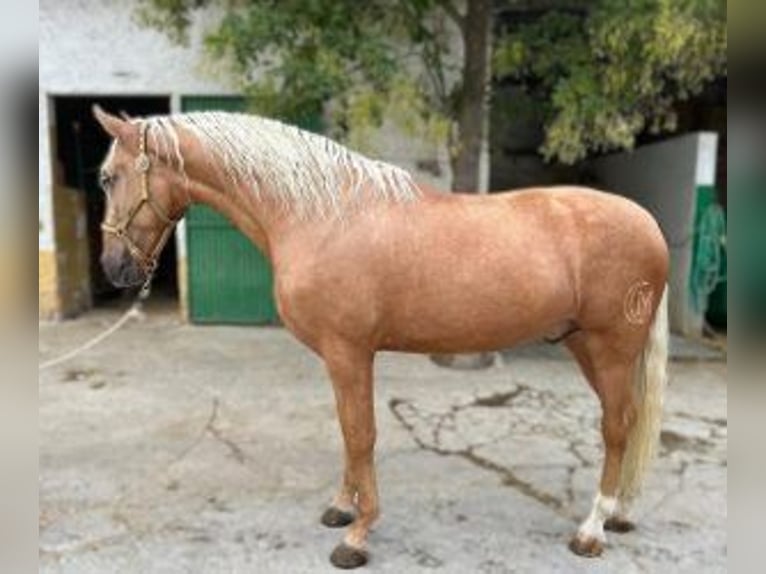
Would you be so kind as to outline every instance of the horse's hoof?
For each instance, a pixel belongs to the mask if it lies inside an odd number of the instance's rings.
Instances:
[[[630,532],[636,529],[636,524],[626,519],[618,517],[613,517],[608,519],[604,523],[604,528],[605,530],[621,534]]]
[[[339,509],[333,506],[329,506],[324,512],[320,520],[323,525],[330,528],[341,528],[350,525],[355,519],[353,512],[345,511]]]
[[[334,549],[330,557],[330,561],[335,567],[343,569],[354,569],[365,565],[369,559],[369,555],[367,551],[355,548],[343,542]]]
[[[603,543],[595,537],[582,537],[576,536],[569,542],[569,548],[575,555],[591,558],[600,556],[603,551]]]

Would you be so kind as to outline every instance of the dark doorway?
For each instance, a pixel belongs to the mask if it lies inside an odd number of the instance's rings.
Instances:
[[[108,150],[110,139],[93,118],[91,108],[96,103],[111,113],[124,112],[132,116],[168,114],[170,110],[170,97],[74,97],[55,97],[55,171],[57,183],[84,192],[86,199],[87,238],[89,243],[91,288],[94,306],[101,305],[122,296],[123,292],[113,287],[104,274],[99,262],[102,244],[102,238],[100,226],[105,208],[105,197],[100,189],[98,181],[98,169]],[[153,298],[177,298],[178,294],[175,240],[170,239],[162,254],[153,283]]]

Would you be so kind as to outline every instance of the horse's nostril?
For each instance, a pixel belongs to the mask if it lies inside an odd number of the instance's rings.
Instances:
[[[105,254],[103,254],[100,258],[100,264],[105,273],[109,274],[109,269],[112,265],[111,260],[111,258]]]
[[[118,286],[119,280],[121,273],[121,265],[115,263],[113,259],[109,258],[102,258],[102,268],[105,274],[109,280],[113,285]]]
[[[126,287],[135,285],[141,283],[144,279],[144,274],[140,267],[126,251],[122,251],[116,255],[111,252],[103,254],[100,259],[102,268],[109,281],[116,287]]]
[[[100,258],[100,264],[102,269],[108,277],[109,277],[114,266],[113,262],[113,258],[106,254],[102,254]]]

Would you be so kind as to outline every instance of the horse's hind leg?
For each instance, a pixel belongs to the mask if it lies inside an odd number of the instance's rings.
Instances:
[[[331,508],[323,515],[323,521],[326,525],[328,514],[335,514],[338,519],[332,526],[351,524],[342,543],[335,548],[329,560],[336,566],[342,568],[354,568],[364,565],[368,559],[366,541],[370,526],[378,516],[378,499],[374,463],[375,424],[374,415],[372,364],[372,355],[368,352],[358,350],[339,343],[323,351],[323,356],[333,384],[339,418],[345,446],[345,468],[343,485]]]
[[[570,549],[578,555],[597,556],[601,554],[605,541],[604,527],[626,532],[632,526],[626,519],[618,497],[622,462],[629,434],[636,418],[635,397],[632,383],[634,363],[638,353],[613,347],[615,334],[597,336],[586,333],[578,333],[567,340],[567,345],[575,356],[589,382],[599,397],[603,412],[601,428],[605,447],[605,457],[599,491],[595,498],[590,514],[581,525],[570,544]]]

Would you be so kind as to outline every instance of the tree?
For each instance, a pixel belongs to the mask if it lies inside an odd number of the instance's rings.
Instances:
[[[545,140],[541,150],[545,157],[571,164],[582,159],[590,153],[632,148],[639,134],[674,131],[676,121],[675,105],[701,91],[707,83],[726,72],[727,29],[725,0],[595,0],[591,2],[569,2],[566,10],[545,9],[519,27],[510,23],[496,44],[493,60],[495,76],[518,82],[542,107],[545,120]],[[530,9],[541,2],[525,2]]]
[[[212,58],[226,63],[260,113],[297,121],[331,111],[333,135],[347,136],[392,116],[401,124],[447,142],[453,169],[453,189],[476,190],[479,184],[479,159],[483,140],[487,99],[492,0],[472,0],[463,6],[453,0],[261,0],[248,1],[214,0],[141,0],[139,20],[168,34],[175,42],[186,43],[194,11],[205,8],[219,9],[220,19],[204,40]]]
[[[195,0],[140,0],[140,21],[159,29],[178,42],[185,42],[195,10],[215,8],[221,16],[204,40],[214,60],[225,63],[259,112],[296,121],[330,111],[332,135],[348,138],[390,117],[411,129],[447,141],[453,172],[453,190],[477,190],[479,183],[479,161],[484,135],[491,77],[518,82],[543,108],[546,136],[540,152],[548,159],[571,164],[594,152],[633,147],[637,136],[647,131],[673,131],[675,123],[674,105],[701,91],[707,82],[726,72],[726,0]],[[510,19],[494,18],[505,11]]]

